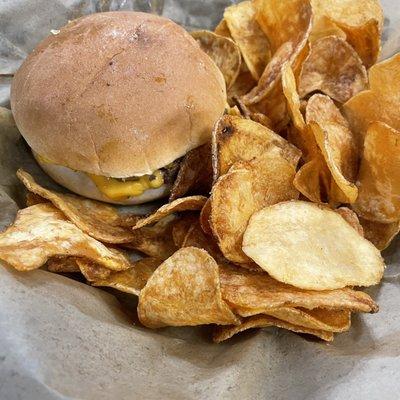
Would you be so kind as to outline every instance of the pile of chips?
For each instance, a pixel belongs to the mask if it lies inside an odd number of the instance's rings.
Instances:
[[[115,207],[70,194],[57,193],[40,186],[26,171],[18,170],[18,177],[28,190],[27,208],[20,210],[13,225],[0,234],[0,259],[22,272],[43,267],[54,273],[81,273],[91,285],[109,287],[138,296],[138,318],[147,327],[214,325],[214,341],[221,342],[246,329],[273,326],[331,341],[335,333],[348,331],[352,312],[378,312],[378,306],[369,295],[356,288],[379,284],[385,267],[380,251],[387,247],[400,228],[400,104],[400,54],[378,64],[383,17],[379,0],[252,0],[229,6],[215,31],[193,31],[193,36],[223,72],[227,88],[227,112],[216,122],[211,142],[191,151],[184,157],[168,203],[148,216],[121,215]],[[131,249],[142,252],[144,258],[134,262],[128,257]]]

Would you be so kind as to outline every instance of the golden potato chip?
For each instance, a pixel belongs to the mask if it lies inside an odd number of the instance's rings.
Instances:
[[[91,260],[83,258],[75,258],[75,261],[79,268],[83,276],[89,281],[93,281],[99,279],[105,279],[111,274],[111,270],[106,268]]]
[[[209,198],[203,207],[200,213],[200,217],[199,219],[202,230],[207,234],[212,235],[212,229],[210,223],[211,205],[211,201]]]
[[[400,104],[400,53],[391,58],[375,65],[369,69],[369,74],[370,90],[363,91],[352,98],[344,104],[344,110],[354,132],[360,133],[362,137],[362,141],[367,131],[369,124],[373,122],[378,121],[385,123],[395,129],[400,130],[400,115],[398,111]]]
[[[76,258],[74,257],[57,257],[57,256],[49,259],[46,264],[47,270],[51,272],[58,273],[79,273],[80,271],[78,264],[76,262]]]
[[[152,328],[157,328],[165,326],[190,326],[215,323],[222,325],[239,323],[238,319],[223,300],[221,296],[218,266],[213,258],[204,250],[192,247],[187,247],[179,250],[172,256],[161,264],[149,279],[145,287],[141,291],[139,296],[138,315],[143,325]]]
[[[72,222],[81,230],[87,234],[98,240],[109,243],[125,243],[131,241],[134,235],[130,229],[123,226],[122,217],[119,216],[115,208],[110,205],[70,194],[64,194],[46,189],[37,184],[31,175],[21,169],[16,174],[29,191],[43,198],[52,202],[54,206],[64,213],[67,218]]]
[[[156,269],[164,261],[158,258],[149,257],[133,262],[131,268],[120,272],[111,272],[108,276],[95,278],[90,280],[91,285],[95,286],[110,287],[123,292],[132,294],[139,296],[140,292]]]
[[[176,220],[173,225],[172,230],[172,236],[174,243],[177,248],[181,248],[185,238],[191,226],[197,223],[199,218],[197,214],[186,213]]]
[[[170,193],[169,201],[172,201],[187,194],[189,192],[197,194],[206,194],[208,195],[211,189],[213,176],[211,156],[211,146],[209,143],[192,150],[186,154],[180,164],[179,171]]]
[[[171,215],[159,221],[152,226],[146,226],[133,231],[134,234],[131,242],[122,244],[123,247],[130,249],[137,250],[149,256],[165,259],[172,255],[177,249],[173,239],[172,233],[177,219]]]
[[[203,196],[187,196],[189,197],[180,198],[162,206],[157,210],[153,213],[146,217],[139,220],[133,225],[132,229],[138,229],[143,227],[154,223],[166,217],[171,214],[186,211],[192,211],[201,210],[207,200],[207,198]]]
[[[343,103],[359,92],[366,89],[368,85],[368,79],[366,70],[360,58],[353,48],[344,40],[335,36],[328,36],[315,41],[311,46],[310,52],[303,64],[299,78],[299,93],[300,97],[304,97],[313,92],[320,91],[337,101]]]
[[[273,147],[279,149],[282,155],[295,167],[302,153],[299,150],[277,134],[264,126],[253,121],[243,118],[224,115],[217,123],[214,129],[212,139],[212,150],[214,177],[215,180],[221,175],[225,174],[234,163],[238,161],[248,161],[265,153],[269,148]]]
[[[303,38],[304,33],[310,29],[310,22],[312,18],[312,9],[309,0],[293,0],[289,1],[273,0],[254,0],[253,2],[256,13],[256,18],[269,40],[273,52],[276,52],[281,45],[288,42],[299,43]]]
[[[98,241],[83,232],[65,218],[64,214],[48,203],[36,205],[20,210],[13,225],[0,234],[0,259],[6,262],[18,270],[25,271],[36,269],[44,265],[49,258],[56,256],[74,256],[87,258],[111,270],[123,270],[129,268],[130,264],[127,258],[121,253],[113,249],[108,248]]]
[[[236,96],[242,96],[250,91],[254,87],[255,87],[257,83],[252,76],[250,72],[247,68],[243,68],[243,62],[242,64],[242,69],[233,85],[227,90],[227,95],[229,104],[232,105],[234,104],[232,100]]]
[[[47,201],[47,200],[40,196],[32,192],[28,192],[26,195],[26,206],[29,207],[33,205],[44,203],[48,202]]]
[[[233,311],[237,313],[241,309],[251,311],[252,315],[266,313],[272,309],[278,309],[283,307],[300,308],[311,310],[322,308],[332,310],[345,310],[353,312],[361,312],[374,313],[378,311],[378,306],[367,293],[347,288],[321,291],[305,290],[277,281],[264,272],[249,271],[242,268],[232,266],[220,265],[220,274],[222,297],[229,304]]]
[[[374,122],[369,127],[365,139],[363,152],[358,179],[359,194],[357,200],[353,205],[353,208],[362,218],[383,223],[390,223],[400,221],[400,132],[381,122]]]
[[[325,16],[346,34],[348,42],[354,47],[367,68],[374,64],[378,58],[380,47],[380,36],[383,24],[383,12],[379,0],[311,0],[315,18],[314,30],[320,26],[318,21],[321,17]]]
[[[341,29],[328,17],[324,15],[314,17],[312,30],[309,37],[309,41],[311,44],[320,39],[327,36],[335,36],[340,38],[346,41],[346,33]]]
[[[295,167],[281,155],[279,147],[269,147],[264,154],[249,161],[238,162],[233,165],[227,174],[221,176],[213,187],[211,195],[211,212],[210,216],[211,226],[223,254],[228,260],[239,263],[246,263],[251,260],[242,252],[242,244],[243,234],[250,218],[255,212],[268,205],[274,204],[286,200],[298,198],[298,192],[293,185],[293,181],[295,174]]]
[[[369,286],[379,283],[382,277],[385,266],[379,251],[367,240],[360,235],[338,214],[332,210],[312,203],[300,201],[289,201],[267,207],[252,216],[243,237],[243,252],[273,277],[280,281],[303,289],[318,290],[325,290],[342,288],[346,286]]]
[[[264,71],[266,65],[270,58],[270,52],[269,43],[267,38],[255,19],[255,11],[252,2],[247,0],[226,8],[224,12],[224,19],[231,35],[233,39],[239,47],[244,60],[250,72],[255,80],[258,80]]]
[[[225,19],[222,19],[219,23],[214,30],[214,33],[220,36],[223,36],[232,39],[230,32]]]
[[[339,214],[362,236],[364,236],[364,233],[363,228],[360,222],[356,213],[350,209],[346,207],[341,207],[335,210],[338,214]]]
[[[320,330],[316,330],[298,326],[292,324],[267,315],[257,315],[251,317],[242,319],[241,324],[235,326],[217,327],[214,332],[213,337],[214,342],[219,343],[230,338],[234,335],[249,329],[255,328],[276,327],[292,331],[296,333],[309,334],[317,337],[326,341],[333,341],[333,333]]]
[[[306,120],[312,131],[329,169],[335,182],[343,194],[330,192],[330,200],[341,202],[354,203],[357,197],[358,191],[355,183],[358,167],[358,150],[356,138],[351,131],[346,120],[329,97],[317,94],[310,98],[307,104],[306,115]]]
[[[204,30],[191,32],[192,37],[198,42],[201,48],[215,63],[221,71],[225,79],[226,87],[229,88],[233,85],[240,71],[241,59],[241,55],[240,50],[233,40],[223,36],[220,36],[210,31]]]
[[[378,250],[382,251],[388,247],[394,238],[399,233],[400,229],[400,222],[398,221],[390,223],[382,223],[374,221],[371,221],[360,218],[360,222],[363,228],[364,234],[366,239],[367,239],[376,246]]]

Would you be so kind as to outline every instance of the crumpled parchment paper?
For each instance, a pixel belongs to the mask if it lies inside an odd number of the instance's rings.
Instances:
[[[273,329],[247,333],[220,345],[212,344],[205,329],[182,328],[153,331],[140,327],[128,310],[134,307],[135,298],[119,295],[119,302],[114,295],[55,274],[39,271],[20,273],[0,267],[0,400],[119,399],[228,399],[232,400],[263,399],[369,399],[398,399],[400,391],[400,246],[399,239],[384,253],[388,266],[382,285],[370,289],[370,294],[378,301],[381,311],[375,315],[358,315],[353,318],[353,326],[348,333],[338,335],[332,345],[309,341],[292,333]],[[50,31],[83,14],[109,10],[126,10],[135,9],[162,13],[189,28],[212,28],[220,18],[224,7],[231,2],[224,0],[166,0],[157,2],[126,0],[3,0],[0,4],[0,74],[12,74],[29,51]],[[49,184],[49,179],[41,173],[16,129],[10,126],[0,129],[0,229],[11,222],[19,206],[23,205],[24,191],[14,175],[19,165],[40,177],[42,183]],[[397,0],[383,0],[386,14],[383,57],[387,57],[400,50],[400,8]],[[7,105],[10,77],[0,77],[0,104]]]

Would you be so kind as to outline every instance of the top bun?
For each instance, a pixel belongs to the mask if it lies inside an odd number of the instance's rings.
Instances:
[[[119,178],[147,174],[166,165],[209,140],[214,123],[223,112],[226,100],[225,83],[222,75],[218,68],[184,29],[167,19],[150,14],[134,12],[109,12],[90,15],[71,22],[61,29],[59,33],[46,38],[27,58],[14,77],[11,90],[11,106],[18,128],[32,149],[38,154],[52,163],[89,173]]]

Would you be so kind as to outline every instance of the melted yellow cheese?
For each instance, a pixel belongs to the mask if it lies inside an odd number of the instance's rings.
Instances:
[[[142,195],[146,190],[160,188],[164,183],[162,171],[158,170],[151,175],[145,175],[140,177],[136,180],[130,181],[122,181],[112,178],[92,174],[88,174],[100,192],[102,192],[107,197],[114,200],[124,199],[129,197]]]

